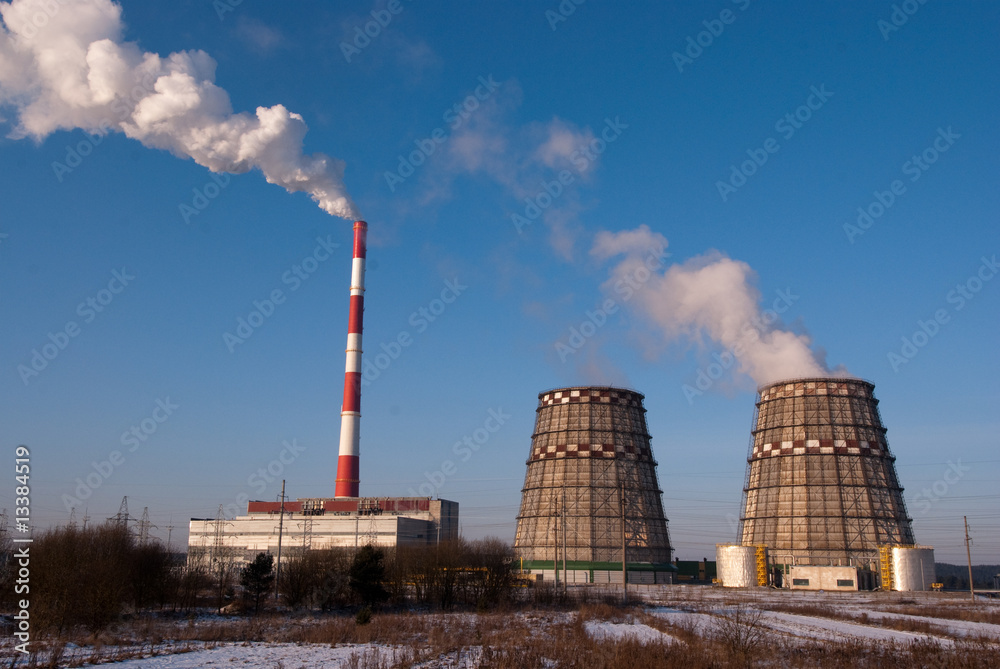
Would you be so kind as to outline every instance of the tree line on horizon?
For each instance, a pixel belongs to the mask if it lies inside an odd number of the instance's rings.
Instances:
[[[497,537],[471,541],[460,539],[431,546],[385,548],[372,546],[308,550],[282,558],[275,602],[275,582],[278,576],[274,556],[261,552],[245,565],[230,552],[198,565],[190,565],[155,538],[141,541],[126,524],[112,519],[104,523],[83,528],[72,525],[56,527],[35,536],[31,550],[31,617],[34,628],[58,633],[80,626],[96,635],[125,616],[145,613],[186,614],[199,609],[214,609],[221,612],[255,614],[278,605],[282,610],[352,611],[359,609],[397,608],[415,605],[440,610],[462,609],[489,610],[510,601],[514,597],[513,548]],[[17,572],[9,537],[0,537],[0,608],[13,612],[17,599],[13,587]]]

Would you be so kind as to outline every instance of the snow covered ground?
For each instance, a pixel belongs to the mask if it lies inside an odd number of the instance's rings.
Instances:
[[[629,638],[643,643],[656,642],[675,642],[675,638],[660,631],[641,623],[619,623],[604,621],[597,621],[589,620],[584,623],[584,629],[590,637],[598,641],[610,639],[619,640]]]
[[[101,666],[129,669],[199,669],[205,667],[239,667],[243,669],[293,669],[321,667],[340,667],[351,666],[352,656],[356,661],[355,666],[367,660],[371,662],[377,659],[391,661],[402,654],[403,650],[370,644],[362,645],[344,645],[333,647],[323,644],[239,643],[227,643],[208,650],[199,650],[186,653],[129,660]]]
[[[848,621],[777,612],[764,612],[762,622],[772,630],[800,638],[829,641],[842,641],[852,639],[862,639],[908,643],[919,640],[930,640],[950,646],[953,640],[926,634],[882,628],[876,625],[869,625],[854,623]]]
[[[102,648],[102,666],[136,669],[193,669],[197,667],[239,667],[243,669],[299,669],[307,666],[355,669],[412,665],[415,647],[421,649],[417,668],[477,667],[485,654],[527,638],[562,638],[572,644],[581,642],[571,634],[582,615],[584,632],[589,639],[605,645],[632,639],[645,646],[662,642],[683,650],[694,636],[717,639],[723,618],[738,612],[766,630],[767,635],[795,645],[846,641],[885,642],[904,647],[914,642],[930,642],[943,649],[961,650],[963,642],[970,639],[1000,643],[1000,623],[967,621],[960,618],[1000,619],[1000,600],[975,602],[937,593],[837,593],[754,590],[737,591],[703,586],[667,586],[636,591],[646,602],[628,610],[597,604],[579,611],[530,609],[508,614],[438,613],[387,614],[381,618],[381,632],[352,637],[353,621],[338,623],[348,636],[328,637],[358,641],[379,640],[383,643],[280,643],[291,631],[312,630],[331,624],[330,616],[274,617],[263,637],[273,641],[248,643],[182,640],[235,637],[185,636],[184,631],[223,628],[226,624],[237,630],[246,622],[229,617],[203,616],[191,621],[160,623],[159,638],[175,639],[140,648],[134,633],[129,647]],[[93,647],[68,645],[59,666],[79,665],[94,653]],[[13,647],[0,641],[0,664],[9,665]],[[398,635],[385,637],[386,628],[402,630]],[[144,650],[146,657],[108,662],[117,658],[141,655]],[[37,659],[44,666],[48,654],[40,653]]]
[[[760,623],[770,629],[793,638],[834,641],[852,639],[891,641],[905,644],[918,640],[932,641],[951,647],[956,639],[981,638],[1000,642],[1000,625],[955,619],[959,613],[971,610],[1000,613],[1000,601],[981,599],[970,609],[967,600],[934,593],[851,593],[795,592],[779,590],[726,590],[719,588],[689,588],[687,592],[665,589],[643,593],[650,603],[670,601],[674,606],[653,607],[650,612],[669,623],[689,627],[701,634],[712,632],[718,619],[737,601],[763,612]],[[828,611],[827,615],[811,612],[807,614],[776,610],[788,606],[809,607]],[[928,631],[913,631],[894,629],[896,621],[914,623],[913,627],[929,626]],[[922,609],[927,615],[913,615],[892,610],[901,607]]]

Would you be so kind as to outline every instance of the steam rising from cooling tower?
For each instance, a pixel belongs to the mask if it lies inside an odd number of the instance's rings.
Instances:
[[[649,257],[662,257],[668,242],[666,238],[643,225],[636,229],[616,233],[602,232],[597,235],[590,253],[599,260],[621,257],[603,288],[610,294],[621,298],[621,286],[634,286],[626,305],[646,320],[669,342],[685,339],[700,343],[705,336],[735,354],[738,371],[749,376],[759,385],[783,378],[832,375],[826,365],[810,347],[811,341],[808,336],[781,329],[776,322],[770,322],[760,306],[761,295],[752,282],[756,276],[749,265],[714,251],[671,266],[662,272],[657,268],[650,270]]]
[[[189,158],[214,172],[242,173],[258,168],[268,181],[293,192],[306,192],[329,214],[350,220],[359,216],[343,184],[344,162],[323,154],[303,155],[302,144],[307,129],[302,117],[281,105],[258,107],[255,114],[234,114],[227,92],[214,84],[216,62],[203,51],[175,52],[166,57],[141,51],[135,43],[122,41],[121,7],[108,0],[15,0],[0,7],[0,109],[14,107],[18,120],[12,136],[41,140],[57,130],[83,129],[91,133],[121,132],[151,148],[165,149],[180,157]]]

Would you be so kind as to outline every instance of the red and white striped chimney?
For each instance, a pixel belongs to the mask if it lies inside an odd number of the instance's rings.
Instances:
[[[361,379],[362,375],[362,342],[367,223],[363,221],[356,221],[354,225],[354,241],[350,296],[350,302],[344,392],[338,463],[335,491],[335,497],[359,497],[359,462]]]

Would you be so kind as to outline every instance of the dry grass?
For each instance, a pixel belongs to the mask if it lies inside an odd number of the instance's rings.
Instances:
[[[881,628],[947,638],[953,635],[946,626],[935,624],[926,620],[918,620],[887,615],[874,616],[865,612],[855,613],[844,611],[831,607],[823,607],[816,604],[769,603],[767,610],[784,612],[800,615],[839,620]],[[933,617],[942,619],[965,620],[965,619],[943,614],[937,609],[909,607],[904,609],[894,609],[891,614],[906,615],[926,618]]]
[[[689,620],[671,622],[650,614],[642,604],[623,605],[614,597],[590,594],[581,602],[566,600],[490,614],[386,612],[376,613],[368,624],[358,626],[353,615],[273,615],[254,618],[213,618],[196,620],[144,619],[121,624],[96,637],[83,634],[43,640],[32,662],[18,666],[82,666],[150,656],[158,652],[185,652],[233,642],[250,641],[319,644],[377,644],[381,648],[358,650],[345,664],[352,669],[387,669],[436,665],[493,668],[549,666],[604,669],[717,668],[760,666],[815,668],[850,666],[854,669],[897,666],[973,669],[997,666],[1000,645],[987,639],[957,639],[953,648],[925,640],[908,645],[858,640],[831,644],[767,634],[766,642],[745,644],[743,631],[757,632],[762,621],[753,617],[754,606],[801,615],[838,619],[913,632],[947,636],[946,631],[928,622],[896,618],[875,619],[809,603],[759,602],[741,596],[706,598],[700,591],[695,596],[670,602],[680,608],[714,613],[720,622],[714,629],[699,629]],[[587,621],[641,622],[674,638],[642,643],[632,638],[594,640],[586,632]],[[896,613],[929,616],[930,610],[906,604]],[[957,619],[985,612],[956,608],[945,617]],[[70,656],[63,651],[69,641],[86,649]]]
[[[903,606],[892,608],[893,612],[909,615],[918,616],[1000,625],[1000,607],[993,605],[978,607],[955,605],[945,605],[947,606],[933,607]]]

